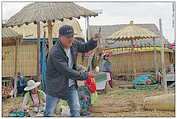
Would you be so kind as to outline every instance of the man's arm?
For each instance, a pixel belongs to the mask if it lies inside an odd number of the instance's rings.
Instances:
[[[88,52],[93,49],[96,48],[97,44],[97,40],[92,40],[94,39],[89,40],[87,43],[81,44],[83,43],[77,42],[76,46],[77,45],[78,52],[79,52],[83,53]]]
[[[68,67],[67,64],[67,63],[64,58],[65,57],[63,57],[58,53],[60,52],[55,52],[54,54],[53,52],[52,60],[54,65],[58,72],[62,73],[64,75],[69,79],[70,78],[74,80],[86,80],[88,77],[88,73],[86,72],[79,72],[73,69]]]

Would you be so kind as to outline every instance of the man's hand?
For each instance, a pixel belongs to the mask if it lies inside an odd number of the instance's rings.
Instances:
[[[98,40],[101,38],[101,35],[97,33],[96,33],[92,39],[97,41]]]
[[[92,71],[90,72],[88,72],[88,76],[94,78],[96,75],[96,73]]]

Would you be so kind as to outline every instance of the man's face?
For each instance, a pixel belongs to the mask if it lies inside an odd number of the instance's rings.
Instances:
[[[71,36],[61,36],[59,37],[65,49],[66,47],[67,49],[71,47],[74,39],[73,35],[69,35]]]

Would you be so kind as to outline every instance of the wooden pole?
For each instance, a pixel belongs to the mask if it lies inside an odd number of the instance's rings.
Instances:
[[[89,23],[89,19],[88,15],[85,19],[87,20],[85,20],[86,26],[86,42],[88,42],[88,35]],[[87,66],[87,71],[90,71],[92,68],[91,64],[92,60],[93,57],[91,56],[88,57]]]
[[[89,40],[88,35],[89,37],[89,16],[87,16],[86,19],[87,28],[86,33],[86,40],[88,41]]]
[[[41,67],[40,56],[40,22],[37,22],[37,36],[38,40],[37,47],[37,69],[38,77],[38,81],[41,82],[41,75],[40,77],[41,73],[40,68]]]
[[[49,47],[49,51],[51,49],[53,45],[52,32],[52,21],[48,21],[48,39]]]
[[[133,76],[137,75],[136,74],[136,70],[134,58],[133,52],[134,54],[133,48],[134,50],[133,45],[133,40],[131,40],[132,50],[132,59],[133,67],[133,71],[134,75]]]
[[[86,42],[88,42],[89,38],[88,39],[89,33],[89,17],[87,15],[86,20],[86,28],[87,26],[86,31]],[[90,71],[92,70],[92,60],[94,55],[92,55],[88,57],[87,70]],[[93,52],[94,52],[94,51],[93,50]]]
[[[156,74],[156,78],[157,80],[158,71],[157,58],[157,51],[155,47],[156,47],[155,44],[155,38],[153,38],[153,42],[154,50],[154,65]]]
[[[164,56],[164,39],[162,35],[163,35],[162,28],[161,18],[160,20],[159,18],[159,22],[160,34],[160,38],[162,43],[161,44],[161,61],[162,69],[163,81],[163,85],[164,91],[163,89],[164,94],[167,94],[168,92],[167,86],[166,75],[165,67],[165,63],[164,59],[165,61]]]
[[[18,81],[17,76],[17,52],[18,44],[18,40],[16,40],[15,49],[15,66],[14,79],[14,90],[13,88],[14,92],[14,94],[13,92],[15,99],[17,96],[17,79]]]

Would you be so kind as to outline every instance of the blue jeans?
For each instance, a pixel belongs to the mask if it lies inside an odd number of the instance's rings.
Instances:
[[[70,108],[71,117],[79,117],[80,115],[80,105],[78,93],[75,85],[71,85],[73,86],[69,87],[69,93],[68,93],[69,95],[67,101]],[[44,116],[52,116],[57,105],[59,101],[59,98],[50,96],[51,95],[46,95],[46,108],[44,114]]]

